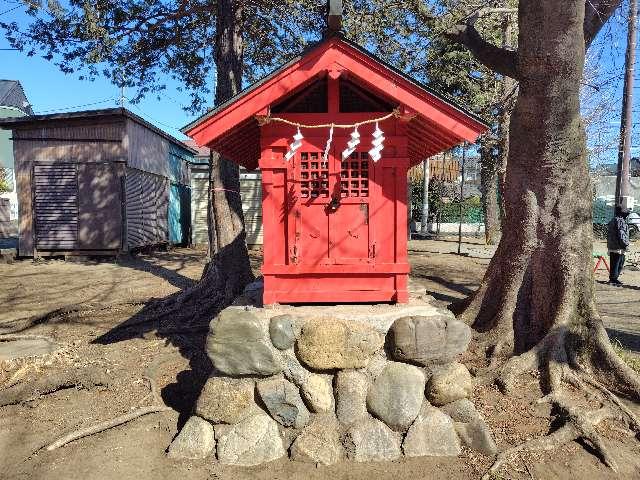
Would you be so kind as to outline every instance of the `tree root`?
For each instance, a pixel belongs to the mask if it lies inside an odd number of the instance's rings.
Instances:
[[[89,436],[128,422],[135,419],[148,414],[161,412],[172,411],[173,409],[165,405],[151,405],[153,406],[142,407],[128,413],[107,421],[101,422],[95,425],[74,431],[67,434],[43,448],[50,452],[71,442],[84,437]]]
[[[153,362],[146,370],[143,379],[147,381],[150,393],[139,402],[141,403],[151,396],[154,402],[154,405],[142,407],[112,419],[84,428],[73,431],[61,437],[43,448],[49,451],[54,450],[74,441],[112,428],[149,414],[162,412],[173,411],[171,407],[165,405],[162,400],[156,383],[153,377],[156,370],[162,362]]]
[[[500,369],[496,382],[503,393],[507,393],[513,389],[518,376],[529,371],[539,371],[544,382],[542,389],[550,392],[538,402],[549,402],[555,406],[564,422],[560,428],[545,436],[534,439],[500,453],[483,479],[490,479],[512,455],[524,451],[549,451],[571,441],[582,440],[592,445],[605,465],[616,471],[616,462],[595,427],[605,419],[619,420],[636,433],[640,433],[640,422],[636,416],[600,379],[607,381],[625,379],[631,380],[622,384],[621,391],[634,393],[637,380],[629,374],[629,368],[617,356],[610,347],[606,334],[602,336],[604,328],[598,329],[598,321],[590,325],[596,328],[595,332],[590,328],[580,332],[561,327],[552,330],[534,347],[526,353],[510,358]],[[600,402],[600,409],[585,412],[583,408],[579,408],[563,395],[565,384],[573,386],[588,399]],[[607,365],[607,369],[602,368],[603,363]],[[602,376],[603,370],[608,375]]]
[[[78,388],[91,389],[100,386],[109,386],[108,376],[98,369],[74,369],[39,378],[34,382],[27,384],[22,384],[14,385],[0,391],[0,407],[9,405],[13,405],[33,400],[41,396],[53,393],[60,390],[71,388]]]
[[[557,395],[545,397],[545,399],[551,401],[564,411],[566,422],[562,427],[546,436],[534,439],[500,453],[487,473],[483,476],[483,480],[490,480],[505,463],[509,461],[511,456],[517,453],[525,451],[550,451],[572,441],[581,439],[590,443],[600,456],[605,465],[617,472],[617,465],[604,441],[595,428],[601,421],[614,417],[613,413],[606,407],[583,413],[579,408],[570,406],[568,401],[562,399]]]

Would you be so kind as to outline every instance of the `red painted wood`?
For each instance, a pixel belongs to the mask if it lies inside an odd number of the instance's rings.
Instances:
[[[474,141],[486,127],[339,39],[330,39],[299,60],[191,129],[188,133],[200,144],[208,144],[238,163],[249,168],[260,167],[262,172],[264,245],[264,303],[287,302],[406,302],[409,267],[407,252],[407,174],[409,167],[464,140]],[[298,110],[310,105],[319,110],[317,97],[304,97],[318,77],[327,78],[327,113],[277,113],[279,117],[301,124],[351,124],[385,116],[388,112],[340,113],[340,83],[346,76],[373,95],[399,106],[404,113],[416,114],[413,119],[392,117],[379,123],[386,136],[381,160],[376,163],[368,156],[375,124],[360,125],[361,142],[348,158],[342,158],[351,130],[334,128],[333,140],[326,159],[324,155],[329,127],[316,129],[302,128],[304,140],[291,161],[284,159],[297,128],[277,121],[260,126],[253,116],[266,113],[277,102],[285,110],[295,104]],[[285,103],[295,93],[297,101]],[[350,108],[359,103],[349,101]]]
[[[417,115],[415,121],[428,124],[433,133],[430,137],[442,139],[442,150],[446,150],[465,140],[473,142],[487,128],[477,121],[351,46],[337,37],[326,41],[296,62],[242,96],[212,117],[206,118],[187,132],[200,145],[215,146],[220,138],[227,137],[226,151],[231,153],[259,141],[255,136],[249,138],[230,133],[239,126],[255,131],[254,116],[269,110],[269,106],[274,105],[295,91],[299,91],[311,83],[319,76],[329,76],[329,91],[337,91],[337,75],[346,76],[371,92],[409,109]],[[257,148],[251,148],[249,152],[231,158],[248,168],[253,169],[258,167]],[[329,112],[337,110],[337,99],[335,93],[329,97]],[[432,154],[439,152],[420,148],[416,154]],[[420,140],[417,132],[409,131],[408,136]]]

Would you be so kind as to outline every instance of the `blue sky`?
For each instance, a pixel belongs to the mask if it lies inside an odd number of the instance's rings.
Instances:
[[[78,79],[78,74],[65,75],[52,63],[38,56],[28,57],[22,52],[6,50],[9,46],[5,38],[0,36],[0,78],[20,80],[35,112],[43,113],[113,107],[119,105],[120,89],[103,78],[92,81]],[[608,126],[599,129],[600,134],[589,139],[590,144],[603,144],[609,148],[599,155],[597,163],[608,163],[616,160],[615,139],[619,125],[619,115],[622,92],[622,70],[626,40],[625,19],[619,14],[603,32],[592,48],[593,52],[601,53],[598,63],[598,81],[607,82],[605,87],[597,94],[608,95],[610,107],[604,122]],[[178,129],[190,122],[194,117],[184,111],[182,107],[190,102],[187,94],[179,91],[177,83],[167,79],[167,89],[160,101],[153,95],[135,105],[127,104],[128,108],[180,139],[185,138]],[[25,25],[29,17],[25,14],[19,0],[0,0],[0,18],[4,21],[14,21]],[[634,106],[640,96],[640,82],[636,83]],[[640,143],[636,140],[634,144],[634,155],[640,154]],[[636,71],[636,77],[640,79],[640,72]],[[637,133],[634,140],[640,138]]]

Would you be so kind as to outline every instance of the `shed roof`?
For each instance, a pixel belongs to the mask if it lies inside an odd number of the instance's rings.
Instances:
[[[0,106],[8,106],[17,108],[28,115],[33,114],[33,111],[20,82],[15,80],[0,80]]]
[[[130,111],[125,108],[118,107],[118,108],[80,111],[28,116],[24,117],[16,117],[0,119],[0,128],[9,129],[16,127],[24,127],[37,124],[42,122],[61,121],[76,119],[97,119],[111,117],[121,117],[128,118],[150,130],[164,138],[173,144],[188,151],[194,155],[198,153],[195,149],[189,146]]]
[[[416,114],[408,123],[410,159],[413,164],[435,154],[448,149],[466,140],[472,142],[488,127],[480,117],[466,110],[448,98],[384,62],[355,43],[337,35],[323,40],[264,78],[183,128],[183,132],[193,138],[198,145],[206,145],[250,169],[256,168],[260,154],[259,141],[259,128],[256,116],[327,70],[336,69],[346,71],[368,89],[384,98],[390,98]]]

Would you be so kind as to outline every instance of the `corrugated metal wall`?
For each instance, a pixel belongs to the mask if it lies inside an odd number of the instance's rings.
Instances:
[[[257,171],[252,173],[241,168],[240,181],[241,193],[247,238],[247,245],[263,245],[262,213],[262,196],[261,173]]]
[[[262,245],[263,241],[262,214],[262,195],[261,176],[260,172],[251,172],[241,169],[240,178],[240,183],[244,217],[248,245]],[[208,188],[208,165],[193,165],[191,179],[191,194],[192,244],[208,244],[207,218]]]
[[[168,242],[168,226],[167,222],[168,208],[169,182],[163,177],[127,167],[125,184],[126,198],[127,240],[128,249]]]
[[[33,196],[35,216],[35,228],[36,248],[46,250],[75,250],[78,246],[78,228],[79,220],[78,193],[78,174],[77,165],[72,163],[63,164],[59,163],[48,165],[35,165],[33,169]]]
[[[200,165],[193,165],[191,175],[191,242],[195,245],[204,245],[208,244],[207,214],[208,192],[208,173],[206,169],[209,166],[200,167]]]

